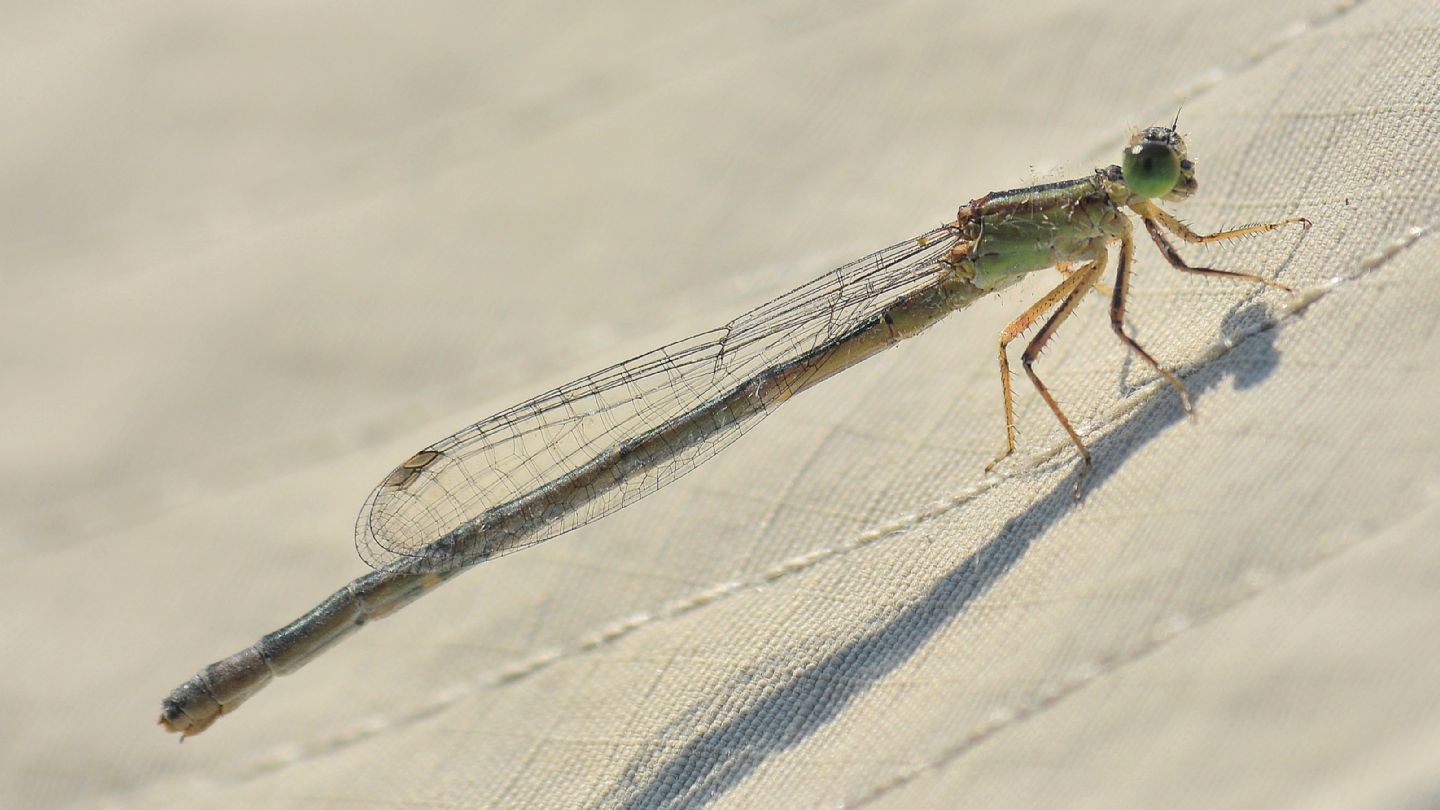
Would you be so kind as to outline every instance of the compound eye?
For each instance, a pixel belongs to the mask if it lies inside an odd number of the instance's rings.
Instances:
[[[1180,159],[1173,148],[1166,144],[1152,141],[1144,141],[1125,150],[1122,161],[1122,173],[1127,186],[1138,195],[1148,198],[1160,197],[1170,192],[1175,186],[1180,177],[1181,171]]]

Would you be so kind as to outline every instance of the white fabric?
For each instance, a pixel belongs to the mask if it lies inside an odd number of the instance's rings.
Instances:
[[[0,162],[0,346],[4,359],[0,565],[0,806],[679,806],[1421,807],[1440,797],[1440,602],[1440,361],[1440,67],[1440,6],[1427,0],[1152,3],[772,4],[412,4],[385,11],[345,4],[117,4],[0,11]],[[1180,104],[1201,189],[1175,212],[1202,230],[1302,213],[1316,225],[1184,252],[1196,263],[1257,271],[1307,289],[1304,308],[1281,293],[1176,274],[1142,236],[1130,312],[1139,339],[1189,384],[1197,419],[1114,339],[1100,298],[1083,305],[1038,366],[1089,438],[1098,463],[1082,505],[1070,501],[1076,457],[1034,391],[1018,379],[1022,450],[989,478],[982,469],[1003,440],[994,343],[1001,326],[1059,279],[1047,273],[796,399],[698,472],[609,520],[480,568],[354,637],[181,747],[153,725],[164,693],[207,662],[243,647],[365,570],[350,548],[350,521],[369,488],[415,448],[580,373],[717,324],[848,259],[935,226],[982,192],[1084,173],[1115,160],[1131,128],[1169,122]]]

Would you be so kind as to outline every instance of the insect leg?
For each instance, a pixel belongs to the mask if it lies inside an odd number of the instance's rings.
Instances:
[[[1156,219],[1167,229],[1189,243],[1206,243],[1248,235],[1269,232],[1290,224],[1300,224],[1307,230],[1312,223],[1304,217],[1290,217],[1274,222],[1252,224],[1208,234],[1198,234],[1177,218],[1152,203],[1146,202],[1132,206],[1142,217]]]
[[[1127,334],[1124,327],[1125,311],[1134,253],[1133,230],[1128,220],[1123,220],[1124,229],[1120,237],[1120,253],[1116,274],[1115,284],[1110,307],[1110,317],[1112,328],[1118,337],[1123,342],[1175,388],[1180,394],[1182,405],[1187,414],[1194,415],[1188,391],[1182,381],[1171,372],[1161,367],[1158,363],[1134,338]]]
[[[1192,267],[1185,262],[1163,234],[1159,220],[1142,213],[1142,219],[1150,236],[1172,267],[1185,272],[1214,277],[1223,277],[1260,283],[1289,292],[1294,292],[1294,289],[1282,283],[1253,274],[1202,267]]]
[[[1026,310],[1002,331],[999,339],[998,352],[1006,426],[1006,447],[986,468],[987,472],[1015,451],[1017,435],[1014,414],[1013,390],[1007,349],[1009,344],[1035,322],[1058,304],[1070,298],[1077,289],[1088,288],[1098,276],[1105,259],[1103,255],[1067,275],[1064,280]],[[1029,369],[1030,360],[1026,359],[1027,373],[1033,374]],[[1047,322],[1046,328],[1053,332]]]

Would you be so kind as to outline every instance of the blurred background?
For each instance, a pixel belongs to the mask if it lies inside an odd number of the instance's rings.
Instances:
[[[0,804],[7,806],[728,806],[1423,807],[1440,805],[1440,546],[1440,430],[1437,426],[1440,9],[1425,1],[916,3],[565,4],[122,3],[0,6],[0,414],[0,718]],[[1132,129],[1170,121],[1180,106],[1201,189],[1175,211],[1200,231],[1300,214],[1316,226],[1182,252],[1195,263],[1259,272],[1305,289],[1306,308],[1277,292],[1180,276],[1143,242],[1129,311],[1139,339],[1191,386],[1197,419],[1113,338],[1101,299],[1085,303],[1041,360],[1041,372],[1087,435],[1098,461],[1085,502],[1073,504],[1074,453],[1034,391],[1017,382],[1022,449],[991,476],[982,470],[1004,441],[994,344],[1000,328],[1059,279],[1043,273],[793,401],[700,471],[609,520],[480,568],[337,648],[182,747],[153,725],[163,695],[205,663],[244,647],[366,570],[351,548],[353,517],[370,488],[413,450],[543,389],[728,319],[841,263],[936,226],[984,192],[1084,174],[1116,160]]]

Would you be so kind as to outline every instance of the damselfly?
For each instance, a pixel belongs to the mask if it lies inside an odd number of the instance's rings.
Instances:
[[[279,675],[293,672],[343,636],[404,606],[469,566],[542,542],[633,503],[703,463],[791,396],[923,330],[948,314],[1037,270],[1057,266],[1064,279],[1001,331],[999,360],[1006,433],[1002,459],[1016,449],[1016,434],[1008,345],[1035,323],[1044,321],[1021,355],[1024,370],[1081,455],[1076,497],[1091,453],[1032,364],[1085,295],[1099,288],[1112,245],[1119,244],[1115,275],[1109,294],[1111,323],[1117,337],[1177,390],[1186,412],[1192,405],[1182,380],[1158,364],[1124,329],[1134,245],[1130,214],[1137,216],[1168,262],[1179,271],[1291,288],[1257,275],[1186,265],[1166,233],[1191,243],[1211,242],[1310,222],[1297,216],[1201,236],[1156,204],[1184,200],[1196,190],[1195,166],[1173,124],[1137,132],[1123,152],[1122,162],[1078,179],[988,194],[961,207],[954,221],[836,269],[725,324],[584,377],[461,430],[411,456],[386,476],[364,503],[355,531],[357,550],[374,571],[351,582],[304,615],[235,655],[212,663],[165,698],[159,724],[184,736],[198,734]]]

